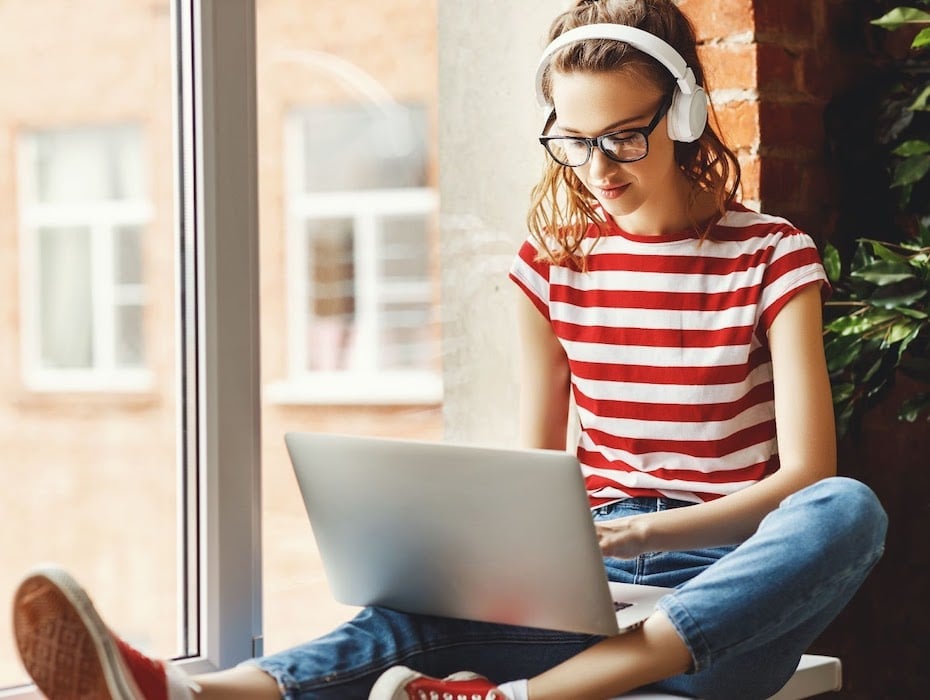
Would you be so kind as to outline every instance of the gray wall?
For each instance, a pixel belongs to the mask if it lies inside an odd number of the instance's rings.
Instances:
[[[536,106],[533,83],[536,63],[552,19],[565,5],[567,0],[522,0],[514,2],[439,0],[439,129],[442,292],[445,396],[444,401],[445,437],[448,441],[511,446],[516,441],[518,348],[514,317],[515,286],[507,278],[509,264],[526,234],[525,221],[529,192],[540,174],[545,155],[536,140],[543,116]]]

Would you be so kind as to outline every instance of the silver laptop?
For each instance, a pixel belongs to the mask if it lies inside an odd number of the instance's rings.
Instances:
[[[567,451],[515,450],[327,434],[290,432],[285,438],[330,587],[336,600],[346,604],[383,606],[406,612],[613,636],[641,625],[667,588],[607,582],[578,462]]]

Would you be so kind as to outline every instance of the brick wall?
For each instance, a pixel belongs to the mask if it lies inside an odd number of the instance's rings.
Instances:
[[[842,0],[734,0],[722,3],[717,0],[680,0],[679,5],[694,23],[721,134],[736,151],[743,166],[743,199],[767,212],[786,216],[820,240],[831,233],[834,218],[829,204],[835,201],[834,187],[824,161],[825,139],[822,114],[829,99],[847,86],[864,57],[861,48],[844,39],[844,29],[858,19],[851,4]]]

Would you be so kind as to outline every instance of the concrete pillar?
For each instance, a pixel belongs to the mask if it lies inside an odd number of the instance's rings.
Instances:
[[[515,286],[507,279],[510,263],[526,233],[525,219],[530,190],[540,175],[545,153],[536,141],[542,118],[535,102],[533,82],[537,59],[544,45],[550,22],[565,6],[565,0],[538,0],[509,3],[489,1],[461,2],[439,1],[439,106],[440,210],[444,368],[444,421],[446,441],[509,446],[516,442],[518,345],[514,319]]]

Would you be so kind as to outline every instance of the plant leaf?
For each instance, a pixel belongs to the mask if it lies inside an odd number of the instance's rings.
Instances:
[[[920,49],[930,44],[930,28],[925,28],[917,34],[912,42],[911,47],[913,49]]]
[[[896,318],[897,314],[892,311],[870,307],[866,312],[844,315],[833,320],[826,326],[827,330],[842,336],[851,334],[862,335],[877,326]]]
[[[893,251],[881,242],[873,239],[864,239],[864,242],[868,243],[870,246],[874,255],[881,259],[892,262],[907,262],[908,258],[907,256]]]
[[[867,383],[871,381],[876,374],[882,367],[884,358],[879,356],[862,376],[860,381],[863,383]]]
[[[868,281],[880,286],[900,282],[914,278],[914,271],[910,266],[902,262],[886,260],[880,260],[863,266],[851,272],[851,276]]]
[[[904,157],[919,155],[930,153],[930,143],[922,140],[908,140],[900,145],[892,151],[893,154]]]
[[[823,258],[824,267],[827,275],[830,282],[835,284],[840,281],[842,274],[841,261],[839,251],[831,244],[827,243],[825,247]]]
[[[849,400],[854,394],[856,389],[856,385],[852,383],[840,383],[832,386],[832,396],[834,405],[836,405]]]
[[[835,408],[835,416],[836,432],[838,437],[842,437],[846,435],[849,429],[855,407],[853,402],[842,404],[834,404]]]
[[[863,343],[862,336],[850,335],[848,336],[839,336],[826,343],[825,348],[825,353],[827,358],[828,372],[832,374],[847,367],[858,358]]]
[[[922,413],[930,408],[930,393],[922,393],[909,398],[903,402],[897,417],[901,420],[913,423]]]
[[[873,294],[869,301],[876,306],[887,309],[897,309],[901,307],[906,307],[921,299],[927,295],[927,289],[910,289],[910,291],[900,290],[893,287],[885,287],[880,289]],[[910,285],[904,285],[910,287]]]
[[[903,341],[907,340],[909,336],[916,337],[916,331],[919,332],[919,326],[915,327],[914,323],[908,322],[900,322],[891,326],[883,342],[883,347],[889,347]]]
[[[921,10],[915,8],[905,7],[899,7],[894,9],[877,19],[871,20],[871,24],[881,27],[890,31],[898,29],[903,26],[909,24],[930,22],[930,14]]]
[[[897,165],[894,170],[893,181],[891,187],[897,187],[911,185],[921,180],[930,170],[930,156],[925,154],[908,157]]]
[[[929,109],[928,102],[930,99],[930,84],[924,88],[924,89],[918,96],[908,109],[912,111],[925,111]],[[923,30],[922,33],[928,30]]]
[[[908,317],[919,320],[926,320],[930,318],[930,314],[927,313],[918,309],[906,307],[900,307],[895,310],[896,312]]]

